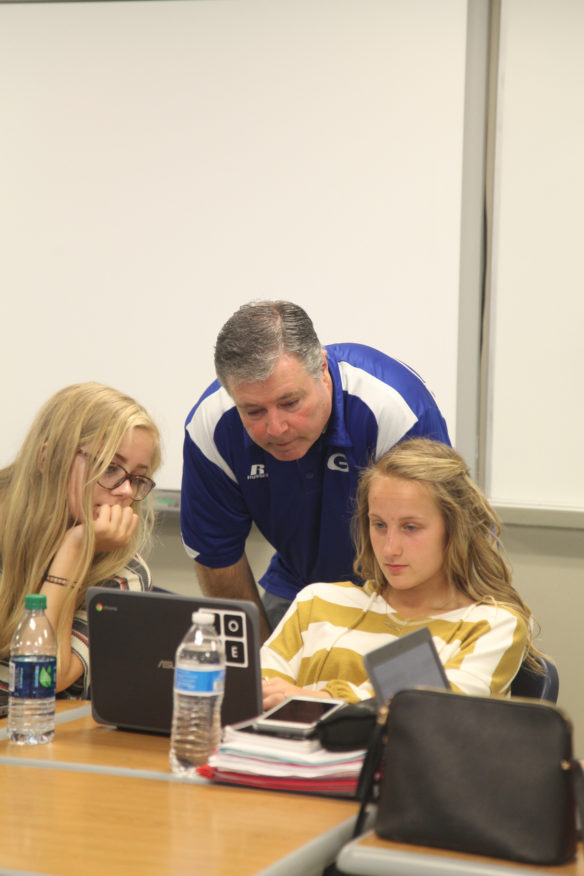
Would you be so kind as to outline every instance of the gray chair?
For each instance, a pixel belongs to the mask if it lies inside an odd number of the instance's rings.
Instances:
[[[536,674],[523,663],[511,684],[511,696],[524,697],[545,700],[555,704],[558,698],[559,688],[559,679],[557,667],[549,660],[545,658],[539,658],[545,673],[540,675]]]

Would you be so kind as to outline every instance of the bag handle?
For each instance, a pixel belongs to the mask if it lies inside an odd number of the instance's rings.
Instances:
[[[386,704],[380,707],[375,725],[359,777],[356,795],[361,802],[353,833],[353,838],[359,836],[363,831],[368,805],[372,798],[375,784],[375,776],[380,760],[384,744],[389,715],[389,699]],[[584,800],[584,775],[582,791]]]
[[[574,790],[577,809],[579,816],[581,834],[584,827],[584,772],[581,761],[573,758],[569,763],[569,767],[572,773]]]

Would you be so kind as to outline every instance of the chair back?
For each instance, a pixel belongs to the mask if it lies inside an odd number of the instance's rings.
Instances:
[[[511,696],[532,698],[545,700],[555,704],[558,698],[559,688],[559,679],[557,667],[548,659],[541,657],[539,660],[545,672],[540,675],[536,674],[523,663],[511,684]]]

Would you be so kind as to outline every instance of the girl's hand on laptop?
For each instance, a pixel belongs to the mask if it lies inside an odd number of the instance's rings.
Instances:
[[[297,695],[306,696],[312,696],[318,698],[325,698],[331,696],[327,692],[322,690],[318,691],[300,687],[285,679],[279,677],[265,678],[262,678],[262,686],[263,708],[265,711],[278,705],[283,702],[286,698]]]

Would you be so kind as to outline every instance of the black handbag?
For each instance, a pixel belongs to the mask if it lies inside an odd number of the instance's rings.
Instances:
[[[394,841],[442,848],[534,864],[559,864],[574,858],[577,843],[576,794],[581,801],[583,781],[581,763],[572,757],[572,725],[563,713],[551,704],[535,700],[469,696],[450,692],[418,688],[401,691],[391,699],[386,729],[387,739],[375,825],[377,836]]]

